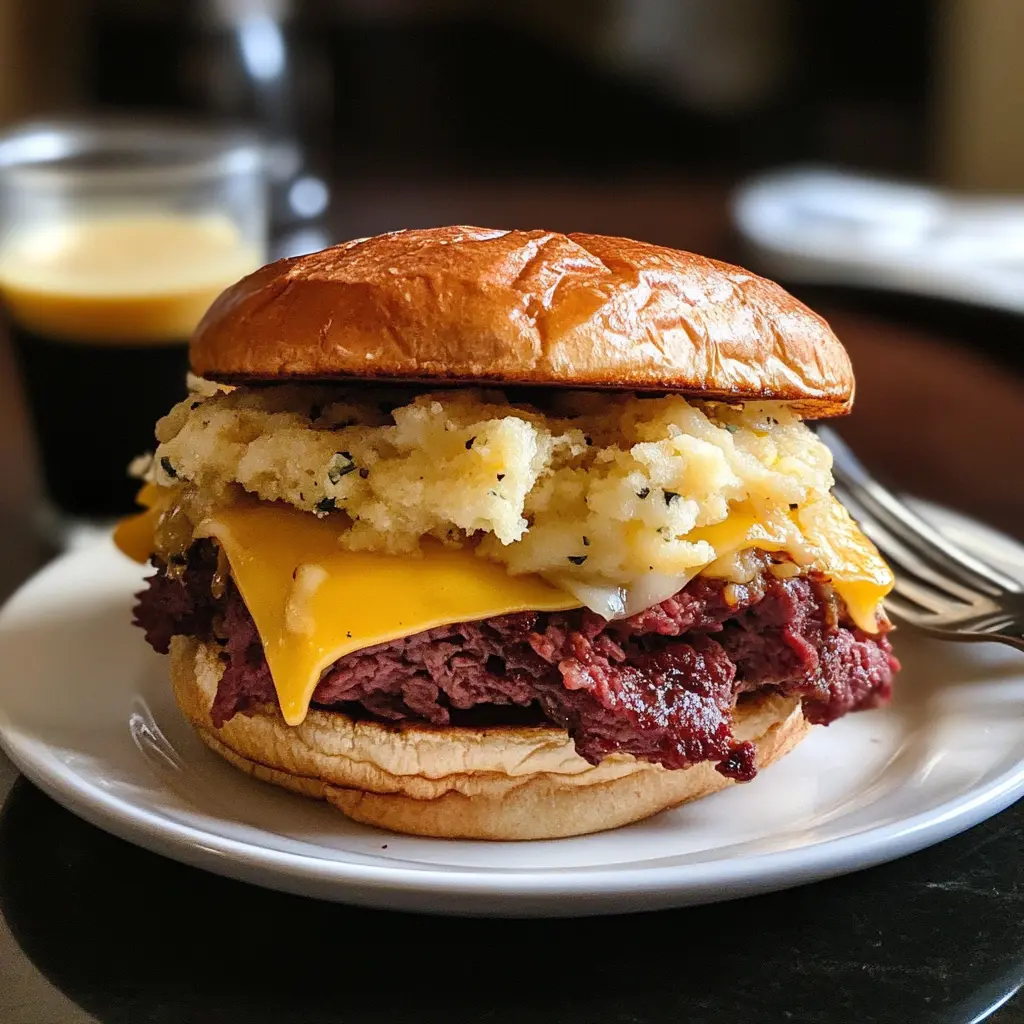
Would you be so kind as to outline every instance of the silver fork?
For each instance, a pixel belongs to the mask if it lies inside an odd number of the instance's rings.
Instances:
[[[961,641],[1000,641],[1024,650],[1024,584],[952,543],[887,488],[874,479],[833,430],[819,424],[816,433],[833,452],[834,493],[888,561],[896,582],[885,603],[894,620],[940,638]]]

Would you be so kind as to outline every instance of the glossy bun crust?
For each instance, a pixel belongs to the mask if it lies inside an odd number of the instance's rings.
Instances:
[[[195,332],[191,347],[192,370],[200,376],[228,383],[295,380],[372,379],[394,381],[527,385],[667,391],[715,400],[784,400],[808,418],[842,415],[853,405],[854,379],[848,355],[826,322],[776,284],[741,269],[696,255],[616,237],[454,226],[390,233],[271,263],[229,288],[213,303]]]
[[[218,647],[176,636],[171,642],[171,677],[177,703],[207,745],[236,767],[261,780],[329,802],[353,820],[400,833],[447,838],[502,840],[549,839],[591,833],[628,824],[735,784],[706,763],[676,772],[626,756],[612,756],[594,767],[577,755],[568,734],[554,727],[477,729],[356,722],[342,714],[311,709],[302,725],[289,728],[275,705],[234,717],[218,730],[208,716],[222,672]],[[810,731],[797,700],[775,695],[744,704],[735,715],[734,735],[756,742],[759,767],[763,769],[790,751]]]

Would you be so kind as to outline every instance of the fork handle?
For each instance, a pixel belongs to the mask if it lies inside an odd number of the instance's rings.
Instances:
[[[993,640],[1007,644],[1016,648],[1024,652],[1024,627],[1019,622],[1009,631],[1001,631],[990,634],[982,634],[982,638]]]

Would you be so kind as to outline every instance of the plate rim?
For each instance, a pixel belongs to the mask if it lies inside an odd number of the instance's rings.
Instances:
[[[379,905],[388,893],[398,896],[389,905],[423,909],[422,899],[444,894],[457,898],[492,897],[507,903],[539,901],[545,913],[557,911],[557,902],[573,898],[588,901],[565,909],[570,914],[613,912],[615,902],[643,895],[649,908],[703,903],[778,890],[863,869],[900,858],[959,833],[1006,809],[1024,795],[1024,757],[985,783],[895,822],[792,848],[713,860],[668,864],[629,862],[601,866],[492,869],[485,866],[413,866],[403,863],[364,863],[307,852],[274,849],[204,829],[106,792],[58,760],[46,743],[19,729],[0,706],[0,744],[19,771],[65,809],[101,829],[156,854],[227,877],[259,884],[265,887],[352,903]],[[64,553],[25,581],[0,608],[0,633],[4,630],[11,609],[47,577],[61,573],[68,562],[110,544],[109,536],[99,543]],[[941,524],[974,530],[1016,550],[1024,561],[1024,544],[964,514],[920,499],[913,503]],[[466,913],[465,907],[453,905],[449,913]],[[495,906],[491,913],[502,915],[509,907]]]
[[[193,841],[182,851],[234,858],[234,863],[263,869],[291,867],[290,876],[334,884],[353,882],[373,888],[410,890],[406,882],[414,879],[416,891],[482,895],[567,897],[582,895],[624,895],[648,891],[653,884],[670,884],[673,875],[686,875],[687,891],[749,883],[758,891],[772,891],[760,887],[762,873],[752,869],[765,865],[777,879],[819,879],[846,872],[844,853],[855,855],[858,870],[900,858],[966,829],[1005,809],[1024,794],[1024,759],[983,786],[892,824],[796,848],[706,862],[646,866],[635,861],[610,867],[569,869],[554,868],[496,872],[486,867],[433,869],[358,863],[335,858],[271,849],[206,831],[138,807],[89,785],[59,788],[48,773],[24,770],[14,754],[10,759],[27,778],[72,813],[117,836],[154,852],[191,864],[206,862],[206,858],[185,858],[166,853],[164,839]],[[595,881],[616,880],[614,892],[602,885],[579,885],[582,878]],[[79,805],[67,799],[69,792],[88,794],[90,801]],[[550,884],[570,879],[575,881],[565,887]],[[953,832],[943,827],[952,821],[958,826]]]

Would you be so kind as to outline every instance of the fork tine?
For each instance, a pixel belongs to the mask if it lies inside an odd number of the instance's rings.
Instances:
[[[928,611],[936,615],[946,616],[952,613],[969,611],[974,606],[958,603],[952,604],[948,598],[917,582],[902,573],[896,573],[894,589],[897,593],[912,601]]]
[[[1017,620],[1015,616],[1004,609],[999,609],[986,616],[968,620],[963,624],[963,628],[977,633],[993,633],[1006,631],[1014,625]]]
[[[862,505],[871,510],[877,520],[884,522],[895,535],[904,541],[905,546],[912,547],[922,559],[926,559],[948,576],[953,576],[966,587],[994,596],[1007,591],[1018,592],[1021,588],[1019,582],[1004,575],[998,570],[974,559],[943,538],[928,524],[887,492],[873,493],[873,484],[858,489],[858,493],[863,495]]]
[[[892,616],[898,620],[914,626],[922,626],[934,619],[934,615],[893,590],[885,599],[885,608]]]
[[[904,588],[897,586],[885,599],[885,609],[898,622],[917,628],[935,630],[951,630],[958,627],[961,621],[966,621],[957,616],[952,617],[918,603],[916,599],[908,594]],[[994,614],[987,618],[996,618]],[[981,618],[977,621],[988,621]]]
[[[952,621],[929,612],[893,591],[885,600],[886,609],[895,621],[949,640],[1006,639],[993,634],[1008,634],[1012,637],[1011,642],[1024,650],[1024,639],[1019,643],[1013,635],[1013,630],[1019,627],[1019,620],[1014,616],[1003,611],[997,611],[985,616]]]
[[[876,521],[885,525],[893,536],[902,540],[906,547],[911,547],[919,557],[928,561],[948,577],[952,576],[968,588],[993,595],[1003,592],[1019,590],[1019,584],[990,566],[978,563],[942,538],[927,524],[908,509],[904,510],[898,501],[885,493],[873,494],[872,485],[846,484],[844,480],[839,486],[849,495],[856,491],[861,507],[872,514]]]
[[[1022,588],[1020,582],[988,564],[968,554],[949,541],[930,524],[872,477],[852,452],[831,429],[824,427],[818,430],[834,453],[833,470],[837,483],[843,483],[861,497],[863,506],[870,508],[878,519],[888,525],[892,532],[917,545],[929,544],[931,557],[944,572],[956,571],[959,578],[965,585],[994,594],[1004,591],[1020,592]]]
[[[929,587],[948,600],[954,600],[966,605],[973,605],[990,597],[988,591],[975,590],[965,586],[937,569],[932,561],[926,560],[917,547],[911,547],[901,538],[896,536],[870,512],[861,505],[858,495],[837,485],[836,494],[867,535],[878,545],[892,565],[899,567],[904,574]]]
[[[963,585],[993,595],[1008,591],[1020,594],[1024,588],[1019,581],[968,554],[950,542],[920,516],[870,476],[861,463],[829,427],[819,426],[817,433],[833,453],[833,474],[838,487],[845,484],[844,491],[858,495],[860,507],[873,513],[876,520],[888,527],[890,533],[902,539],[942,572],[955,575]]]

